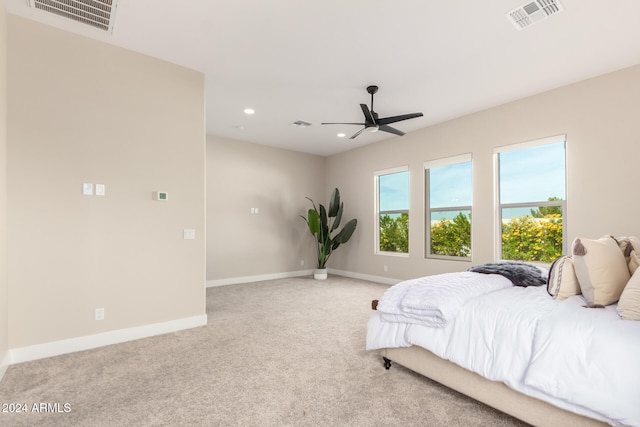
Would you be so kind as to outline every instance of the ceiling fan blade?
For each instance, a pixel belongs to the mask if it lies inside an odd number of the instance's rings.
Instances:
[[[385,125],[397,122],[414,118],[421,117],[423,116],[423,113],[419,112],[420,113],[415,113],[396,116],[378,119],[377,124],[381,125]]]
[[[349,139],[353,139],[355,138],[363,132],[366,128],[366,127],[362,129],[349,138]]]
[[[364,126],[367,124],[363,123],[321,123],[321,125],[359,125]]]
[[[376,122],[373,116],[373,115],[366,104],[360,104],[361,108],[363,112],[367,123],[376,124]]]
[[[382,131],[394,134],[399,136],[403,136],[405,133],[397,129],[387,125],[381,125],[383,126],[379,126],[379,130]]]

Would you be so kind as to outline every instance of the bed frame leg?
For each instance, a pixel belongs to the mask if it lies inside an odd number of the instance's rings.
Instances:
[[[391,366],[392,362],[391,360],[383,356],[384,366],[386,370],[389,370]]]

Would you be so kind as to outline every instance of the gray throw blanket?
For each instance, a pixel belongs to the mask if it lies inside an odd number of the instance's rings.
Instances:
[[[547,279],[540,270],[534,265],[522,262],[502,262],[498,263],[488,263],[470,267],[467,271],[489,274],[500,274],[507,278],[516,286],[526,287],[531,286],[541,286],[547,284]]]

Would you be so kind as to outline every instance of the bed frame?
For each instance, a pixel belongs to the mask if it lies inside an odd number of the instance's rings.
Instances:
[[[571,412],[562,409],[540,400],[520,393],[508,387],[503,383],[489,380],[477,374],[439,357],[426,349],[416,346],[405,348],[390,348],[380,350],[384,360],[385,368],[389,370],[394,362],[505,413],[537,427],[598,426],[608,426],[606,423]]]

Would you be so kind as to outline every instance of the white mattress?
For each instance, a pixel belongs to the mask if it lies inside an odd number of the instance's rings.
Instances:
[[[373,313],[368,325],[367,350],[416,345],[427,349],[439,356],[494,381],[501,381],[517,391],[546,401],[562,408],[616,425],[640,426],[640,322],[621,320],[615,310],[615,305],[602,309],[583,309],[584,301],[580,295],[564,301],[557,301],[548,296],[544,287],[512,287],[494,291],[469,299],[453,320],[443,327],[432,327],[416,324],[384,321],[380,312]]]

